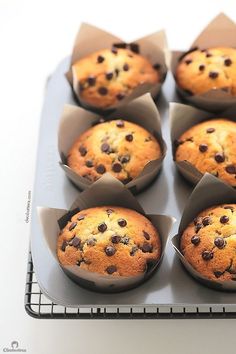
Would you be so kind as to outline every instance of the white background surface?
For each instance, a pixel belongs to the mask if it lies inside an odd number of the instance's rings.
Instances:
[[[127,40],[131,40],[165,27],[171,49],[186,49],[203,26],[222,9],[236,21],[236,4],[234,0],[200,0],[196,1],[172,0],[118,1],[106,0],[26,1],[0,0],[0,141],[1,145],[0,152],[0,206],[1,224],[0,247],[0,352],[14,340],[18,340],[21,348],[26,348],[28,354],[84,354],[149,353],[216,354],[224,352],[235,352],[236,339],[235,334],[236,320],[210,320],[120,321],[90,321],[36,320],[29,317],[24,311],[23,302],[29,234],[29,225],[24,222],[27,197],[27,191],[32,189],[40,112],[42,103],[45,80],[61,59],[70,54],[74,38],[81,21],[86,21],[108,30]]]

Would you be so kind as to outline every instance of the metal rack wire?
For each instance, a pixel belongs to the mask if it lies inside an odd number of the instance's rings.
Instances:
[[[52,302],[41,292],[35,276],[31,253],[29,252],[26,283],[25,298],[25,308],[27,313],[34,318],[43,319],[190,319],[213,318],[220,318],[224,319],[231,318],[236,318],[236,307],[228,306],[176,306],[147,306],[131,307],[127,306],[121,307],[83,308],[72,308],[61,306]]]

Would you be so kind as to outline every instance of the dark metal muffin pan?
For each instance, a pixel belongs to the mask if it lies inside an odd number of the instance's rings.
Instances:
[[[199,307],[214,308],[216,312],[225,312],[226,307],[236,314],[236,297],[234,293],[221,292],[207,288],[194,280],[184,269],[172,248],[171,243],[167,245],[166,253],[159,269],[150,279],[135,289],[115,294],[102,294],[83,289],[68,278],[56,263],[48,250],[41,234],[42,233],[37,214],[37,206],[43,206],[68,209],[79,192],[68,179],[58,163],[60,159],[57,147],[57,135],[60,116],[65,103],[76,104],[70,87],[64,76],[69,64],[69,58],[61,62],[47,83],[39,136],[36,173],[32,205],[31,236],[31,248],[35,274],[39,285],[42,291],[53,303],[67,307],[98,309],[126,307],[134,311],[140,308],[150,309],[154,308],[159,311],[167,307],[172,308],[171,312],[191,308],[193,312],[198,312]],[[173,215],[177,220],[171,234],[176,235],[183,208],[193,188],[178,173],[172,159],[168,115],[168,101],[179,101],[175,94],[174,80],[169,73],[163,86],[163,90],[157,101],[157,106],[161,114],[163,135],[167,143],[168,150],[161,173],[153,183],[136,197],[146,212]]]

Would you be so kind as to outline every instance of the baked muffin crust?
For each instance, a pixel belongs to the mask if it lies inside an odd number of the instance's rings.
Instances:
[[[224,119],[213,119],[198,124],[192,127],[183,134],[180,137],[176,143],[176,148],[175,157],[176,161],[188,161],[198,170],[203,174],[207,172],[216,176],[235,187],[236,185],[236,122]]]
[[[236,48],[218,47],[216,48],[211,48],[204,50],[197,49],[186,53],[179,63],[176,70],[176,76],[177,84],[190,95],[202,94],[213,89],[222,89],[234,96],[236,93]]]
[[[154,68],[147,58],[128,49],[122,48],[114,48],[112,49],[106,49],[95,52],[85,57],[74,63],[72,69],[79,82],[80,92],[80,97],[88,104],[100,108],[108,108],[122,101],[126,96],[130,95],[135,88],[140,85],[145,83],[154,84],[158,83],[161,79],[159,69],[156,65]]]
[[[236,204],[224,204],[211,207],[200,213],[188,226],[181,236],[180,245],[181,250],[185,258],[192,266],[196,270],[203,276],[211,280],[218,280],[223,281],[236,280]]]
[[[161,255],[161,242],[157,230],[147,218],[133,210],[114,206],[104,206],[83,210],[73,216],[66,226],[59,235],[57,252],[60,263],[64,266],[76,265],[82,269],[105,275],[126,276],[133,276],[141,274],[145,272],[149,263],[157,262]]]
[[[67,159],[68,166],[78,174],[92,181],[96,180],[106,172],[110,173],[124,183],[127,183],[139,175],[145,166],[149,161],[157,159],[161,157],[162,152],[159,144],[152,134],[151,134],[142,127],[130,122],[121,120],[113,120],[95,125],[85,132],[78,138],[69,151]]]

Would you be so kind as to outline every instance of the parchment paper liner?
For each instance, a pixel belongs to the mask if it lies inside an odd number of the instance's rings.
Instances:
[[[232,21],[232,20],[223,13],[221,13],[213,19],[193,42],[189,50],[197,47],[199,49],[204,49],[221,46],[230,47],[236,48],[236,23]],[[214,89],[207,92],[203,94],[193,95],[191,96],[188,94],[181,88],[176,84],[176,88],[177,90],[184,100],[188,101],[191,104],[200,108],[208,110],[213,112],[216,111],[220,111],[226,109],[234,104],[236,107],[236,96],[232,96],[230,93],[226,92],[221,89]],[[188,50],[184,51],[172,51],[171,68],[172,73],[174,77],[179,60],[183,54],[188,52]]]
[[[67,275],[80,285],[93,290],[108,292],[113,292],[125,290],[133,287],[139,284],[148,278],[159,265],[164,255],[169,233],[174,222],[174,218],[164,215],[146,214],[134,196],[125,188],[123,184],[109,174],[105,174],[88,189],[80,194],[71,207],[69,211],[61,209],[38,207],[38,215],[41,222],[44,237],[48,247],[57,263]],[[60,229],[64,228],[67,223],[71,218],[73,214],[80,210],[103,205],[109,205],[125,207],[135,210],[149,218],[159,233],[162,245],[162,252],[160,260],[147,269],[146,273],[138,276],[125,277],[105,276],[80,269],[78,266],[61,266],[58,260],[56,251],[57,245],[57,241]]]
[[[229,119],[236,122],[236,110],[232,107],[219,114],[216,114],[198,109],[191,106],[186,105],[178,103],[170,103],[169,116],[170,122],[171,138],[173,159],[178,169],[183,176],[189,181],[194,184],[200,181],[203,175],[201,172],[196,169],[194,165],[187,161],[175,161],[175,156],[176,150],[175,141],[179,139],[181,135],[191,127],[197,124],[207,120],[221,118]]]
[[[162,83],[164,82],[167,72],[166,61],[170,60],[170,55],[167,46],[167,41],[164,30],[159,31],[133,41],[131,42],[139,45],[140,54],[146,57],[153,65],[157,63],[161,65],[160,70],[161,78],[161,82],[154,85],[152,84],[143,84],[136,88],[132,93],[117,104],[104,109],[93,106],[82,100],[79,94],[79,83],[75,75],[73,75],[72,66],[76,61],[96,51],[108,48],[112,48],[113,44],[123,42],[125,41],[107,32],[86,23],[82,23],[74,43],[69,71],[65,74],[76,96],[83,107],[97,111],[107,111],[114,109],[131,101],[131,100],[140,96],[147,92],[151,93],[152,97],[156,97],[160,91]]]
[[[162,137],[161,128],[161,123],[159,113],[149,93],[144,95],[119,108],[112,114],[105,118],[106,120],[110,120],[118,118],[132,122],[142,126],[155,136],[161,146],[162,156],[158,159],[148,162],[140,174],[140,175],[125,185],[130,189],[135,193],[138,192],[150,183],[157,175],[161,168],[166,152],[166,145]],[[58,147],[61,160],[60,165],[70,180],[78,187],[83,190],[89,187],[93,182],[75,173],[66,163],[66,159],[69,150],[75,140],[95,122],[101,117],[94,113],[87,111],[80,107],[69,105],[65,105],[61,118],[59,126],[58,141]]]
[[[180,249],[180,239],[183,232],[199,213],[209,207],[221,204],[236,203],[236,192],[233,188],[226,184],[222,181],[215,177],[210,174],[206,173],[201,180],[194,189],[188,200],[183,213],[178,230],[178,234],[173,237],[171,241],[174,248],[176,252],[182,263],[189,273],[200,282],[209,287],[219,290],[236,291],[236,281],[213,281],[208,279],[195,270],[185,258]]]

